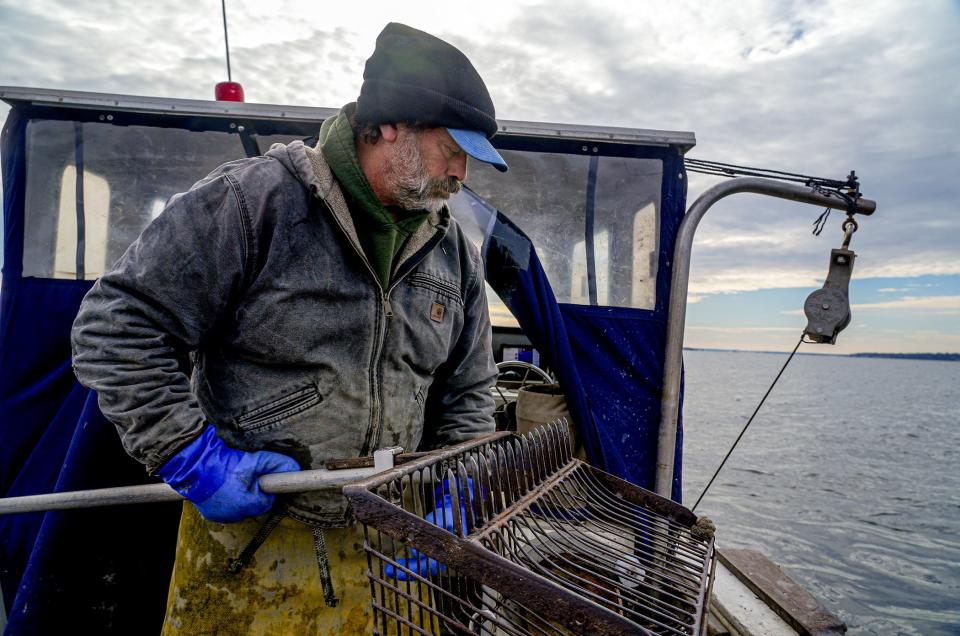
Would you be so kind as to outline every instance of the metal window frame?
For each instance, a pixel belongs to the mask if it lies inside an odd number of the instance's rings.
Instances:
[[[43,106],[65,106],[94,109],[189,116],[232,116],[255,119],[274,119],[320,123],[325,119],[337,113],[339,109],[330,108],[170,98],[151,97],[22,87],[0,86],[0,99],[8,103],[25,102]],[[517,120],[498,120],[498,134],[506,136],[526,136],[662,146],[675,146],[685,153],[697,143],[693,132],[521,121]]]

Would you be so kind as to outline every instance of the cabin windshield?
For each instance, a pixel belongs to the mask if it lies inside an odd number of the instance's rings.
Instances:
[[[23,276],[93,281],[111,266],[164,207],[169,197],[184,190],[222,163],[247,156],[239,134],[222,124],[213,129],[141,125],[119,125],[110,122],[31,119],[27,127]],[[486,164],[471,161],[467,183],[475,192],[514,221],[533,241],[559,303],[655,309],[663,164],[660,159],[618,155],[616,144],[587,145],[536,139],[518,149],[501,149],[511,169],[501,174]],[[517,322],[489,286],[488,295],[494,327],[515,327]],[[450,203],[455,215],[479,247],[486,229],[457,211],[465,204],[460,194]],[[259,149],[303,138],[303,134],[252,135]]]

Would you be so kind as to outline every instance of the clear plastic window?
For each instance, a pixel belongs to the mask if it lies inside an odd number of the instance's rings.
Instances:
[[[533,241],[558,301],[563,303],[655,309],[657,280],[660,197],[663,171],[661,160],[598,156],[595,173],[596,185],[592,206],[587,201],[591,156],[515,151],[500,151],[511,168],[503,174],[485,164],[471,161],[467,181],[471,188],[520,226]],[[496,294],[488,290],[493,323],[497,326],[517,326]]]
[[[185,190],[222,163],[246,156],[238,135],[221,132],[199,132],[180,129],[34,119],[28,125],[24,276],[94,279],[111,266],[164,207],[170,196]],[[532,238],[559,302],[653,309],[655,305],[662,164],[659,160],[513,150],[503,152],[511,171],[502,174],[488,165],[471,161],[468,185],[512,219]],[[495,325],[517,325],[497,296],[488,289],[492,317]],[[77,223],[77,159],[82,163],[83,216]],[[295,135],[257,136],[261,151],[267,150],[272,142],[289,142]],[[587,197],[592,158],[596,160],[594,196],[588,204]],[[483,228],[476,228],[471,237],[479,244]]]
[[[114,263],[163,208],[172,195],[182,192],[222,163],[246,156],[238,135],[218,132],[200,132],[178,129],[47,120],[34,120],[29,123],[27,134],[27,168],[25,234],[23,276],[95,279]],[[82,166],[83,216],[78,226],[76,185],[78,157]]]

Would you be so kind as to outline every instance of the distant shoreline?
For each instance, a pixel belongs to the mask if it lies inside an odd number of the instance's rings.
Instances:
[[[842,357],[865,358],[879,358],[898,359],[921,360],[944,361],[960,361],[960,353],[862,353],[846,354],[822,353],[798,352],[798,355],[829,356]],[[684,347],[685,351],[731,352],[737,352],[771,354],[783,354],[788,352],[778,351],[761,351],[734,349],[699,348],[691,347]]]

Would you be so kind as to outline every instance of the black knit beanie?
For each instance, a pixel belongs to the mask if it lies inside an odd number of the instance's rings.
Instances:
[[[415,122],[427,125],[479,131],[490,139],[497,131],[494,106],[483,80],[465,55],[453,46],[429,34],[398,23],[389,23],[378,36],[374,53],[366,62],[360,96],[357,101],[356,119],[360,125],[405,122]]]

